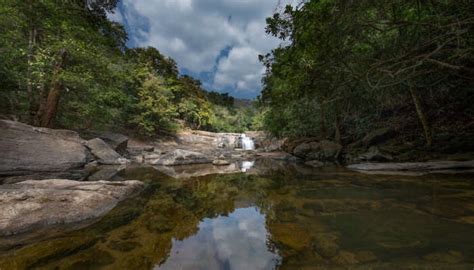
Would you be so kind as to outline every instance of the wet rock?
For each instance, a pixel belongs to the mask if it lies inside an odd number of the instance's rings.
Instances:
[[[366,146],[369,146],[383,143],[390,139],[396,137],[397,133],[394,129],[390,128],[382,128],[373,131],[369,133],[362,139],[362,143]]]
[[[338,158],[342,149],[342,145],[326,140],[318,142],[314,142],[304,143],[299,145],[293,150],[293,154],[298,157],[302,158],[306,160],[332,161],[336,161]]]
[[[0,211],[0,235],[4,236],[22,233],[38,229],[42,229],[55,224],[69,224],[99,217],[111,210],[118,202],[139,191],[143,188],[143,183],[139,181],[109,182],[105,181],[89,182],[80,182],[69,180],[55,179],[41,181],[31,180],[9,185],[5,185],[0,188],[0,200],[2,204],[2,211]]]
[[[212,163],[211,159],[201,153],[187,150],[178,149],[171,152],[161,156],[160,158],[149,162],[151,164],[156,165],[173,166],[180,165],[195,164]]]
[[[464,256],[460,252],[451,250],[450,251],[444,252],[437,252],[429,254],[423,257],[424,260],[435,262],[448,263],[458,263],[463,261],[464,260]]]
[[[214,165],[219,166],[223,166],[230,165],[230,162],[226,160],[220,159],[216,159],[218,160],[215,160],[211,163]]]
[[[97,158],[99,163],[107,165],[110,165],[123,164],[127,163],[127,160],[120,156],[120,154],[119,154],[100,138],[96,138],[86,142],[86,146],[90,149],[93,155]]]
[[[76,132],[65,130],[58,130],[43,128],[38,128],[21,123],[12,121],[0,120],[0,175],[9,175],[28,174],[32,172],[61,172],[81,168],[87,163],[87,149],[82,145],[82,140]]]

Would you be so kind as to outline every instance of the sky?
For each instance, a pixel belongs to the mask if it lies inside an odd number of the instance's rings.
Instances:
[[[115,13],[108,16],[113,20],[122,23],[125,27],[129,36],[128,47],[144,47],[151,46],[156,48],[165,55],[169,56],[177,62],[181,73],[189,75],[201,80],[205,89],[221,92],[226,92],[235,97],[252,99],[259,95],[261,90],[261,79],[265,69],[258,59],[258,55],[267,53],[281,44],[279,40],[265,33],[265,19],[286,4],[293,0],[161,0],[121,0]]]

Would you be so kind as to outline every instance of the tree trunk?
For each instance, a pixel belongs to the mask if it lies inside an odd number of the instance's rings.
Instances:
[[[432,133],[427,119],[422,107],[422,105],[418,96],[413,86],[409,86],[410,93],[419,119],[423,129],[426,142],[427,146],[432,146]]]
[[[37,102],[36,98],[35,91],[32,79],[32,69],[31,69],[34,51],[36,45],[37,29],[33,26],[29,31],[28,41],[27,64],[26,84],[29,106],[29,114],[30,120],[29,118],[31,124],[35,124],[35,119],[37,108]]]
[[[53,69],[53,74],[51,82],[51,86],[46,98],[45,102],[40,107],[44,107],[44,112],[41,116],[41,121],[40,125],[44,127],[52,127],[54,119],[56,115],[57,111],[62,90],[63,90],[64,86],[60,79],[60,75],[65,63],[67,59],[67,51],[64,49],[60,49],[58,60]]]

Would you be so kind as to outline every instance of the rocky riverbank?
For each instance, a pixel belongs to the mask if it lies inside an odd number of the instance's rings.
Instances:
[[[241,134],[229,133],[215,133],[200,131],[183,131],[172,137],[159,139],[152,141],[139,141],[117,133],[90,133],[87,141],[74,131],[39,128],[17,122],[0,120],[0,185],[0,200],[7,210],[0,217],[0,235],[16,234],[48,227],[52,225],[73,223],[96,218],[106,213],[120,201],[142,189],[143,183],[134,181],[130,182],[107,182],[128,166],[150,166],[166,175],[176,178],[183,178],[212,174],[243,172],[250,168],[255,160],[278,160],[286,164],[297,163],[308,168],[317,168],[330,165],[347,164],[349,169],[372,174],[421,174],[435,172],[473,172],[474,162],[469,160],[456,160],[447,162],[411,163],[400,163],[400,157],[381,149],[386,149],[387,142],[394,138],[394,133],[386,130],[368,134],[360,141],[345,146],[333,141],[308,138],[296,140],[267,138],[262,132],[246,132],[246,137],[251,138],[258,149],[246,151],[241,149]]]

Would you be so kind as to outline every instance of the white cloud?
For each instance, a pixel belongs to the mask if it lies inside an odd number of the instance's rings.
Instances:
[[[216,88],[235,89],[240,92],[253,93],[257,95],[261,87],[262,64],[258,62],[258,54],[265,54],[278,45],[279,41],[265,34],[265,18],[272,15],[279,1],[274,0],[123,0],[123,15],[113,15],[113,19],[120,21],[126,21],[133,33],[129,33],[134,43],[138,46],[152,46],[175,59],[180,67],[196,73],[216,71],[213,81],[204,83]],[[231,48],[228,56],[220,57],[222,52],[227,48]]]

